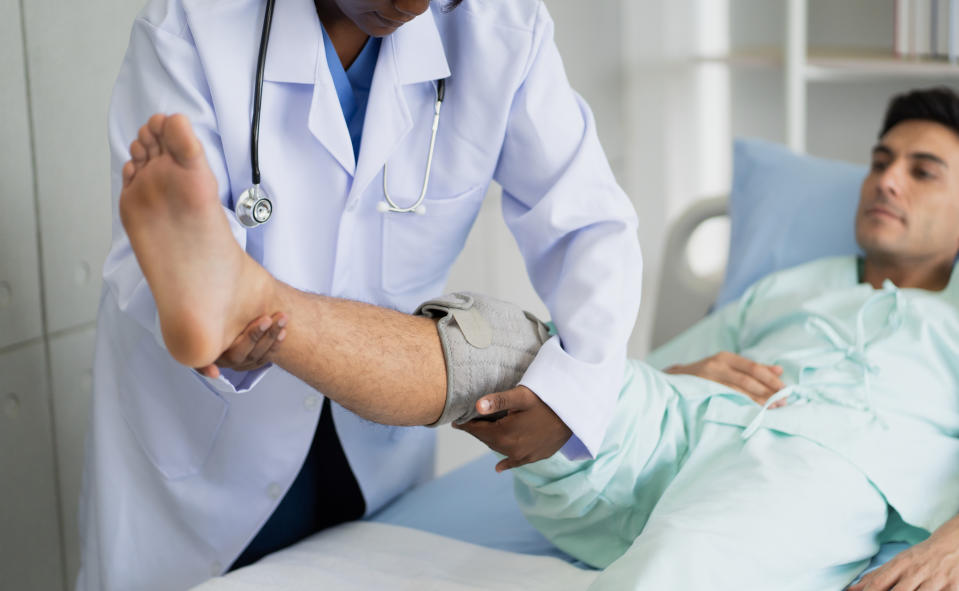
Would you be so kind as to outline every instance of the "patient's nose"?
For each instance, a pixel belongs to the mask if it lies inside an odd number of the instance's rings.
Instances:
[[[902,191],[903,181],[908,173],[906,166],[903,162],[896,160],[884,169],[879,177],[877,190],[886,197],[897,198],[901,197]]]

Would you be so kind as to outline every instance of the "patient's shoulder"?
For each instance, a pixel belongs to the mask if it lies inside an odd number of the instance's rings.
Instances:
[[[759,280],[748,289],[743,298],[771,297],[779,295],[804,296],[831,290],[852,287],[858,283],[856,260],[855,256],[836,256],[817,259],[775,272]]]

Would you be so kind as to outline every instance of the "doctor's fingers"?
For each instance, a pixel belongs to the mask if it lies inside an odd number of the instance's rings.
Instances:
[[[476,411],[483,415],[491,415],[499,413],[504,413],[512,411],[527,410],[533,406],[537,400],[536,396],[529,388],[520,385],[509,390],[488,394],[479,399],[476,404]]]
[[[507,416],[495,421],[491,421],[480,419],[475,419],[459,425],[453,424],[454,428],[465,431],[480,441],[492,450],[508,457],[513,457],[519,450],[521,443],[515,435],[510,433],[509,424],[506,423],[514,417]]]
[[[270,355],[277,349],[279,345],[286,337],[286,331],[285,327],[287,322],[286,316],[281,313],[277,313],[271,319],[271,325],[267,331],[258,339],[253,349],[247,357],[244,364],[238,369],[243,370],[253,369],[264,365],[270,362]]]
[[[569,438],[572,433],[560,423],[563,431],[558,437],[554,437],[552,425],[544,424],[542,415],[538,417],[535,411],[512,413],[496,421],[477,419],[453,427],[468,432],[492,450],[506,457],[496,465],[496,471],[500,472],[551,457]]]
[[[276,336],[270,338],[270,332],[275,326],[274,320],[268,316],[262,316],[249,324],[230,346],[216,361],[216,365],[242,371],[256,367],[258,357],[254,358],[255,354],[262,355],[262,351],[256,351],[258,345],[265,345],[268,350]]]

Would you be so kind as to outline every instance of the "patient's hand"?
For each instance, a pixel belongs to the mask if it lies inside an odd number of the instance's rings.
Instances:
[[[665,369],[665,373],[693,375],[726,385],[747,395],[760,405],[764,405],[770,397],[785,386],[780,379],[783,369],[779,366],[762,364],[730,352],[722,352],[688,365],[674,365]],[[785,399],[773,404],[769,408],[777,408],[786,404]]]
[[[211,378],[217,378],[220,374],[219,368],[224,367],[239,371],[249,371],[263,366],[270,362],[270,356],[287,336],[285,328],[287,321],[286,315],[281,312],[271,316],[263,316],[250,323],[225,352],[212,364],[202,368],[196,368],[199,373]]]
[[[901,552],[884,565],[864,576],[860,582],[849,587],[847,591],[865,591],[934,590],[947,590],[959,589],[959,516],[939,527],[927,540]]]

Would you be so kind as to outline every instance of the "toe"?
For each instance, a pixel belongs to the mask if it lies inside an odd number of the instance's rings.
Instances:
[[[195,163],[202,163],[203,152],[201,144],[197,138],[187,117],[181,114],[175,114],[165,119],[161,141],[165,150],[169,152],[180,165],[188,167]]]
[[[145,163],[147,159],[147,150],[139,140],[135,140],[131,144],[129,149],[132,162],[137,169]]]
[[[148,125],[143,125],[139,131],[137,141],[142,145],[146,152],[146,156],[144,161],[158,157],[160,153],[159,143],[155,137],[151,132]]]
[[[136,166],[132,160],[126,162],[122,169],[122,174],[123,188],[126,188],[130,183],[134,177],[136,170]]]
[[[163,134],[164,121],[168,118],[160,112],[150,117],[146,125],[150,134],[152,135],[159,148],[160,153],[163,153],[164,146],[161,139]]]

